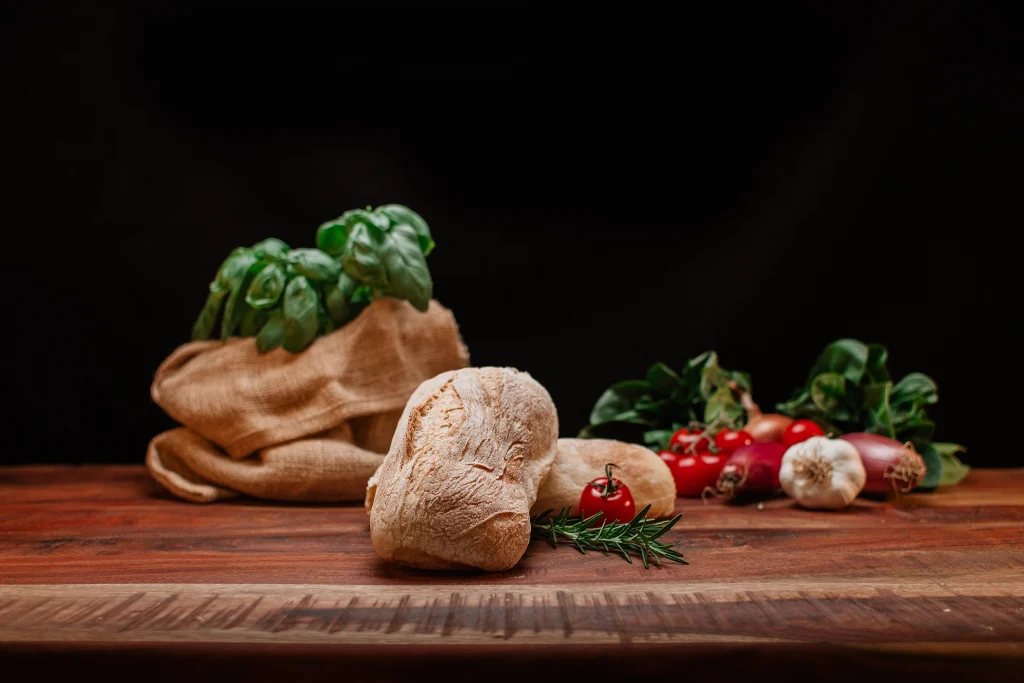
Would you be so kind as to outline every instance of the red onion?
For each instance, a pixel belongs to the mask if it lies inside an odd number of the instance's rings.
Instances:
[[[926,471],[924,460],[911,446],[877,434],[867,433],[850,433],[839,437],[849,442],[857,449],[867,473],[867,481],[861,493],[878,494],[882,495],[908,492],[918,485],[925,475]]]
[[[779,472],[786,449],[780,442],[756,442],[738,449],[727,459],[717,482],[717,493],[731,498],[739,496],[765,496],[775,494],[780,489]]]

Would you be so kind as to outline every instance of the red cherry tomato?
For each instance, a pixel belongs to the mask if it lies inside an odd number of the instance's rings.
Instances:
[[[753,438],[748,432],[741,430],[736,431],[724,429],[719,431],[715,438],[715,446],[722,452],[728,455],[741,447],[753,443]]]
[[[815,436],[823,436],[824,432],[820,426],[811,420],[807,419],[800,419],[792,423],[783,433],[781,437],[781,443],[788,448],[794,444],[799,443]]]
[[[711,442],[702,432],[696,431],[691,432],[689,429],[683,428],[676,431],[669,440],[669,449],[678,453],[683,453],[692,455],[709,451]]]
[[[605,465],[606,476],[592,480],[583,490],[578,507],[578,513],[584,518],[600,512],[604,513],[598,522],[630,522],[636,515],[634,500],[627,486],[619,480],[612,477],[611,469],[616,466],[609,463]]]
[[[719,454],[704,453],[699,456],[707,473],[706,486],[714,487],[728,458],[729,454],[724,452]]]

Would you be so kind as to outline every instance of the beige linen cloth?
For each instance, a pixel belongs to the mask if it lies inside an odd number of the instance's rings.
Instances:
[[[151,390],[152,399],[171,417],[184,425],[156,436],[148,446],[146,464],[151,475],[174,495],[201,504],[242,495],[271,500],[323,502],[364,500],[367,481],[382,462],[406,402],[420,383],[445,371],[467,367],[470,359],[452,312],[432,300],[426,313],[417,312],[408,302],[384,297],[373,302],[353,321],[316,341],[296,355],[279,348],[261,355],[252,338],[193,342],[179,347],[158,368]]]

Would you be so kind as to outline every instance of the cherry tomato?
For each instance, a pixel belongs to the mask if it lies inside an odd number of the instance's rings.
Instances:
[[[636,515],[634,499],[627,486],[619,480],[612,477],[611,470],[615,465],[609,463],[605,465],[606,476],[592,480],[583,490],[578,507],[578,513],[584,518],[600,512],[604,513],[598,522],[630,522]]]
[[[709,439],[705,436],[703,432],[695,431],[691,432],[689,429],[683,428],[676,431],[669,440],[669,449],[678,453],[695,454],[709,451],[711,443]]]
[[[788,447],[806,440],[812,437],[825,435],[822,428],[816,423],[808,419],[800,419],[792,423],[783,433],[781,437],[781,443],[788,448]]]
[[[707,474],[706,486],[714,487],[719,477],[730,454],[723,452],[718,454],[706,453],[702,453],[699,457],[702,462]]]
[[[732,430],[722,429],[715,437],[715,446],[722,452],[728,455],[743,446],[750,445],[753,441],[753,437],[748,432],[741,430],[736,431]]]

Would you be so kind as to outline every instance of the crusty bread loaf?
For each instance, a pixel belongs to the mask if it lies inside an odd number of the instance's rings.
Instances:
[[[668,466],[652,451],[639,445],[604,439],[559,439],[555,461],[541,487],[530,514],[537,515],[551,509],[557,514],[562,507],[570,506],[576,514],[583,488],[593,479],[605,476],[605,463],[612,463],[618,466],[613,472],[613,477],[621,480],[628,488],[633,497],[638,512],[650,503],[649,517],[667,517],[673,515],[676,493],[674,481]]]
[[[528,374],[509,368],[487,367],[445,372],[421,384],[405,407],[385,460],[371,482],[367,494],[372,545],[383,559],[400,564],[427,569],[479,569],[498,572],[513,567],[525,552],[531,536],[530,509],[536,499],[538,486],[554,460],[558,433],[557,413],[548,392]]]

